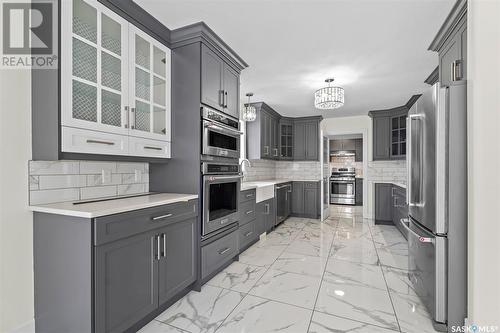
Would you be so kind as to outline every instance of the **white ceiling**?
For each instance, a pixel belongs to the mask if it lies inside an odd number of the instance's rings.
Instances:
[[[251,66],[244,70],[241,77],[241,100],[246,101],[245,92],[254,92],[253,101],[264,101],[283,115],[294,116],[319,115],[330,117],[367,114],[368,110],[389,108],[403,105],[414,94],[421,93],[426,86],[423,82],[437,65],[437,54],[426,50],[456,0],[260,0],[136,0],[136,2],[172,30],[199,21],[204,21]],[[332,76],[336,78],[335,83],[345,88],[345,105],[339,109],[321,112],[313,107],[313,92],[325,85],[324,79]]]

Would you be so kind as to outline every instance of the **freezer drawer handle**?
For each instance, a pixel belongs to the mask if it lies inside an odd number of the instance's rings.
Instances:
[[[416,233],[415,231],[411,230],[407,224],[408,223],[409,225],[409,219],[405,218],[404,218],[400,220],[401,223],[406,230],[414,236],[422,243],[430,243],[434,244],[435,242],[436,241],[432,238],[422,236]]]

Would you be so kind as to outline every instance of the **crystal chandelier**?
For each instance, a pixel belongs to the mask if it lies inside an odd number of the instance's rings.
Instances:
[[[242,110],[242,120],[248,122],[252,122],[256,120],[256,108],[250,104],[250,97],[253,96],[253,93],[247,93],[246,95],[248,98],[248,103],[246,104],[244,104],[244,106]]]
[[[329,78],[324,81],[328,83],[328,86],[320,89],[316,91],[314,97],[314,104],[317,109],[335,109],[340,107],[344,105],[344,89],[341,87],[332,87],[331,84],[334,80],[333,78]]]

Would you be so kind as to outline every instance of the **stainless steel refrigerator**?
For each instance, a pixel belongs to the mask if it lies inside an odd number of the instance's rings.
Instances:
[[[409,216],[404,225],[408,230],[409,262],[409,277],[417,294],[429,310],[438,329],[445,329],[454,325],[462,325],[466,315],[467,273],[467,135],[466,81],[461,81],[447,87],[442,87],[437,83],[427,90],[410,109],[407,120],[407,163],[408,173],[407,198],[409,209]]]

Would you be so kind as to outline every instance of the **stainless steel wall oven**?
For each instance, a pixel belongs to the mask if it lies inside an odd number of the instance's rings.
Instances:
[[[240,124],[238,120],[219,112],[203,106],[201,110],[202,116],[202,154],[204,155],[230,158],[234,158],[236,159],[240,157],[240,143],[241,139]]]

